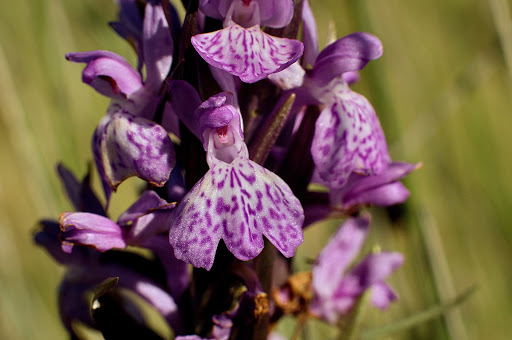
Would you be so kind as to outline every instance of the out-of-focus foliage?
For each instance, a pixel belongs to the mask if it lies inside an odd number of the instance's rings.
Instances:
[[[375,107],[386,132],[393,159],[424,163],[424,167],[405,180],[413,195],[402,209],[375,210],[371,238],[384,248],[405,252],[406,264],[393,277],[392,284],[401,295],[401,300],[385,313],[368,309],[366,326],[384,325],[456,296],[470,286],[476,285],[479,289],[468,301],[442,318],[428,322],[407,332],[396,334],[398,339],[508,339],[512,331],[508,318],[512,313],[512,299],[510,261],[512,257],[512,159],[510,155],[512,116],[512,82],[500,41],[512,41],[503,30],[498,31],[490,5],[495,0],[436,0],[425,2],[312,0],[313,9],[318,18],[321,43],[325,43],[330,19],[335,23],[338,38],[353,31],[368,31],[378,36],[384,44],[384,56],[364,69],[365,75],[355,89],[369,98]],[[94,128],[105,110],[108,101],[80,82],[80,67],[65,61],[64,53],[78,50],[109,49],[135,60],[132,50],[105,25],[116,16],[116,8],[110,1],[19,0],[0,3],[0,160],[2,167],[0,182],[0,339],[64,339],[65,335],[58,318],[55,295],[61,272],[44,252],[32,244],[32,235],[36,221],[42,217],[57,218],[60,212],[71,208],[65,199],[54,171],[56,162],[63,161],[78,174],[84,174],[91,158],[89,141]],[[332,228],[325,225],[325,235],[319,235],[317,228],[306,231],[304,244],[300,249],[301,266],[315,257]],[[118,211],[130,201],[135,189],[127,182],[114,197],[112,209]],[[308,322],[305,334],[311,339],[321,338],[322,328]]]

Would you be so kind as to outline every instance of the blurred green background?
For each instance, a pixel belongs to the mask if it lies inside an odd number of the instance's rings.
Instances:
[[[407,331],[389,335],[388,339],[509,339],[512,335],[512,292],[509,286],[512,281],[512,175],[511,145],[512,107],[512,34],[509,3],[505,0],[443,0],[421,1],[378,0],[311,0],[318,21],[321,45],[327,41],[327,33],[334,22],[338,37],[359,30],[377,34],[386,48],[382,58],[368,65],[354,89],[370,99],[378,112],[394,159],[424,163],[423,168],[412,174],[405,182],[412,194],[407,204],[399,210],[402,216],[392,221],[384,210],[375,209],[371,241],[385,248],[405,252],[407,262],[390,280],[402,298],[386,312],[369,310],[365,325],[369,327],[382,326],[445,301],[449,301],[469,287],[476,286],[477,290],[469,300],[440,317]],[[66,339],[57,315],[56,288],[63,271],[46,254],[31,242],[38,218],[56,219],[61,212],[70,209],[55,174],[55,163],[62,161],[78,174],[83,175],[91,158],[90,136],[109,102],[80,81],[82,67],[65,61],[64,53],[105,48],[126,56],[132,63],[136,57],[128,45],[105,24],[116,18],[116,6],[109,0],[68,1],[18,0],[0,2],[0,163],[2,167],[0,185],[0,339]],[[322,246],[317,228],[308,231],[300,254],[315,254]],[[132,197],[131,184],[123,184],[113,203],[114,216],[123,204],[122,196]]]

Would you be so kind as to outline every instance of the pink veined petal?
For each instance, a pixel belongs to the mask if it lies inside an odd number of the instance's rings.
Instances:
[[[234,75],[239,76],[242,81],[249,83],[253,83],[265,78],[269,74],[281,71],[296,61],[302,55],[303,49],[303,44],[299,41],[290,39],[273,37],[261,31],[258,25],[246,29],[238,25],[234,24],[224,29],[210,33],[200,34],[192,37],[192,44],[204,60],[213,66],[220,68]]]
[[[117,112],[109,114],[103,118],[93,139],[95,154],[95,160],[100,170],[100,176],[103,173],[111,188],[115,190],[120,183],[131,176],[137,176],[157,186],[161,186],[165,184],[175,163],[175,157],[173,145],[165,129],[159,125],[146,119],[134,116],[130,114]]]
[[[285,182],[272,172],[243,157],[238,157],[232,163],[217,162],[193,188],[178,206],[170,232],[170,242],[174,249],[176,257],[197,267],[202,267],[208,270],[212,267],[218,242],[222,239],[234,256],[243,261],[251,260],[260,253],[264,246],[262,234],[266,236],[275,247],[286,257],[292,257],[296,249],[303,241],[302,226],[304,215],[302,207]]]
[[[331,188],[340,188],[344,186],[352,172],[363,174],[378,174],[386,168],[390,160],[384,135],[374,109],[365,97],[350,90],[345,84],[345,89],[334,95],[334,102],[324,109],[316,123],[314,136],[311,149],[312,155],[320,177],[328,183]]]

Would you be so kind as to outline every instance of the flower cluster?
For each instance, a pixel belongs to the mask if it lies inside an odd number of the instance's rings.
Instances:
[[[306,315],[334,324],[349,313],[367,290],[372,289],[372,304],[385,309],[397,296],[384,280],[404,262],[401,254],[390,252],[373,253],[348,270],[351,263],[360,252],[369,229],[370,217],[361,211],[367,205],[387,206],[404,202],[410,194],[399,180],[419,166],[390,160],[386,140],[374,108],[367,99],[349,88],[367,63],[382,56],[382,43],[372,34],[360,32],[348,35],[319,50],[315,20],[307,0],[193,0],[184,2],[189,7],[182,22],[170,1],[119,1],[119,17],[110,26],[134,47],[139,62],[135,68],[122,57],[110,51],[73,52],[66,55],[68,61],[85,64],[81,80],[112,100],[92,137],[92,155],[103,187],[104,201],[91,188],[89,174],[81,181],[61,164],[57,170],[76,211],[62,213],[58,221],[44,221],[34,240],[68,269],[59,289],[59,305],[62,322],[75,337],[79,323],[99,330],[108,338],[157,336],[132,300],[137,295],[161,315],[177,339],[223,339],[280,338],[269,330],[285,314]],[[304,240],[303,229],[316,221],[326,218],[334,211],[347,218],[307,273],[293,274],[290,260]],[[135,175],[146,182],[139,198],[114,221],[108,215],[109,200],[123,181]],[[314,192],[312,182],[326,189]]]

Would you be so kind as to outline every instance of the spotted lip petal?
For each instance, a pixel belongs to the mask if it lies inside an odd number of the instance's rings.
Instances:
[[[96,163],[103,181],[106,193],[117,188],[122,181],[132,176],[137,176],[159,187],[165,184],[175,163],[175,155],[171,140],[163,127],[146,119],[126,113],[111,113],[104,117],[97,128],[93,142],[93,147]],[[111,188],[105,187],[106,184]]]
[[[316,122],[315,133],[311,149],[312,155],[320,176],[332,188],[340,188],[344,186],[352,172],[363,174],[378,174],[385,169],[390,160],[384,135],[374,109],[365,97],[352,91],[344,83],[344,89],[333,96],[334,102],[323,111]]]
[[[258,25],[245,29],[238,25],[234,24],[224,29],[214,32],[197,35],[192,38],[192,43],[197,51],[205,61],[213,66],[220,68],[234,75],[239,76],[241,80],[247,83],[253,83],[265,78],[269,74],[281,71],[296,61],[302,55],[303,49],[303,44],[299,41],[290,39],[273,37],[261,31]]]
[[[223,239],[228,249],[239,259],[245,261],[252,259],[260,253],[264,245],[262,235],[264,235],[287,257],[293,256],[295,248],[303,242],[302,225],[304,216],[302,207],[291,191],[287,184],[276,175],[244,157],[238,157],[232,163],[217,162],[195,186],[178,206],[170,232],[170,242],[174,248],[176,257],[198,267],[210,269],[213,263],[218,242]]]

